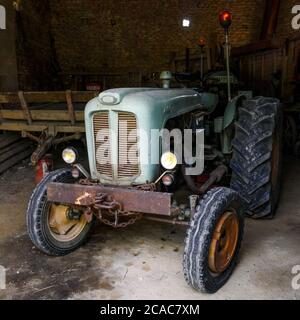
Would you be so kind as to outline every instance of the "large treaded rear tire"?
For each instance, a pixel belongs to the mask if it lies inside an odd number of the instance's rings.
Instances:
[[[239,116],[236,125],[235,137],[232,142],[233,148],[233,154],[230,166],[232,170],[231,188],[237,191],[245,201],[246,205],[245,213],[252,218],[272,218],[275,213],[279,199],[281,181],[282,131],[282,115],[278,99],[273,98],[257,97],[245,102],[243,106],[239,108]]]
[[[49,182],[75,183],[75,179],[72,177],[70,169],[59,169],[48,174],[36,187],[33,192],[28,205],[27,214],[27,229],[30,239],[37,248],[48,255],[59,256],[65,255],[73,251],[83,244],[86,241],[93,223],[93,221],[87,224],[78,236],[70,241],[62,242],[54,238],[49,230],[48,219],[50,202],[47,199],[47,191],[46,187]]]
[[[244,219],[242,202],[237,192],[225,187],[218,187],[207,192],[196,208],[196,212],[191,219],[187,234],[185,241],[185,246],[183,258],[183,271],[186,282],[192,287],[198,291],[209,293],[214,293],[220,289],[227,281],[230,277],[237,263],[237,260],[240,249],[243,236],[244,224]],[[228,211],[234,211],[237,217],[239,228],[236,245],[233,256],[225,271],[218,273],[214,273],[209,266],[209,259],[210,247],[214,237],[215,229],[223,214]]]

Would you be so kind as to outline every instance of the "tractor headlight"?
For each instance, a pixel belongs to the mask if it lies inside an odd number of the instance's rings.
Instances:
[[[161,164],[165,169],[169,170],[173,170],[176,166],[178,161],[177,162],[177,158],[175,154],[171,152],[166,152],[162,155],[161,160]]]
[[[77,157],[77,152],[72,148],[67,148],[63,150],[62,155],[63,160],[68,164],[72,164],[76,161]]]

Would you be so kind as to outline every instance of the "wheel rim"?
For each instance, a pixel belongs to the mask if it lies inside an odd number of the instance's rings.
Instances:
[[[233,258],[236,250],[238,240],[239,230],[239,223],[237,215],[235,211],[226,211],[221,217],[218,222],[215,228],[210,246],[209,253],[209,267],[212,272],[216,273],[220,273],[226,270]]]
[[[49,210],[48,223],[50,232],[53,237],[57,240],[61,242],[67,242],[72,240],[79,236],[82,231],[87,223],[85,216],[81,214],[78,219],[70,218],[69,214],[71,209],[70,207],[62,205],[58,205],[52,204]]]

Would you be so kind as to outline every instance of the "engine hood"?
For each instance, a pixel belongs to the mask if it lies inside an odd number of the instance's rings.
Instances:
[[[217,96],[207,93],[202,94],[190,89],[169,89],[147,88],[123,88],[121,89],[113,89],[103,92],[97,97],[91,100],[87,105],[85,109],[85,119],[87,142],[91,174],[94,179],[100,176],[97,173],[95,162],[95,143],[93,133],[93,118],[96,113],[100,111],[105,111],[109,113],[110,129],[117,129],[116,115],[120,112],[124,112],[133,113],[137,120],[138,129],[142,129],[147,137],[151,137],[151,130],[156,129],[160,130],[164,128],[166,122],[170,119],[192,111],[200,110],[207,111],[214,108],[218,101]],[[151,182],[155,180],[159,172],[159,165],[150,163],[150,156],[160,159],[159,151],[154,151],[149,148],[153,143],[150,138],[147,143],[140,139],[139,147],[141,155],[149,160],[147,165],[141,165],[141,175],[129,183],[144,183],[147,181]],[[112,184],[128,184],[130,181],[124,181],[114,180]],[[113,148],[117,148],[116,144]]]
[[[130,108],[135,107],[137,112],[141,111],[141,109],[151,109],[151,113],[160,117],[165,120],[196,109],[203,110],[210,110],[216,103],[216,96],[207,93],[201,94],[191,89],[169,89],[147,88],[123,88],[119,89],[113,89],[102,92],[97,98],[101,105],[101,109],[109,107],[109,109],[114,108],[121,110],[130,106]]]

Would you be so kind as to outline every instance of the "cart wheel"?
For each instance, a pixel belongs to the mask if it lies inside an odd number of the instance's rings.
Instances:
[[[47,191],[46,187],[49,182],[55,182],[74,183],[75,181],[71,174],[71,170],[67,169],[61,169],[50,173],[39,183],[33,192],[28,206],[27,215],[27,229],[30,237],[35,246],[46,254],[58,256],[67,254],[73,251],[85,242],[93,223],[93,221],[89,223],[85,218],[82,211],[78,209],[74,209],[65,205],[53,203],[47,200]]]
[[[223,286],[231,275],[236,265],[238,254],[242,241],[244,225],[244,217],[242,211],[241,201],[238,194],[229,188],[221,187],[210,190],[200,202],[192,219],[187,234],[183,262],[184,275],[187,283],[195,289],[202,292],[213,293]]]

